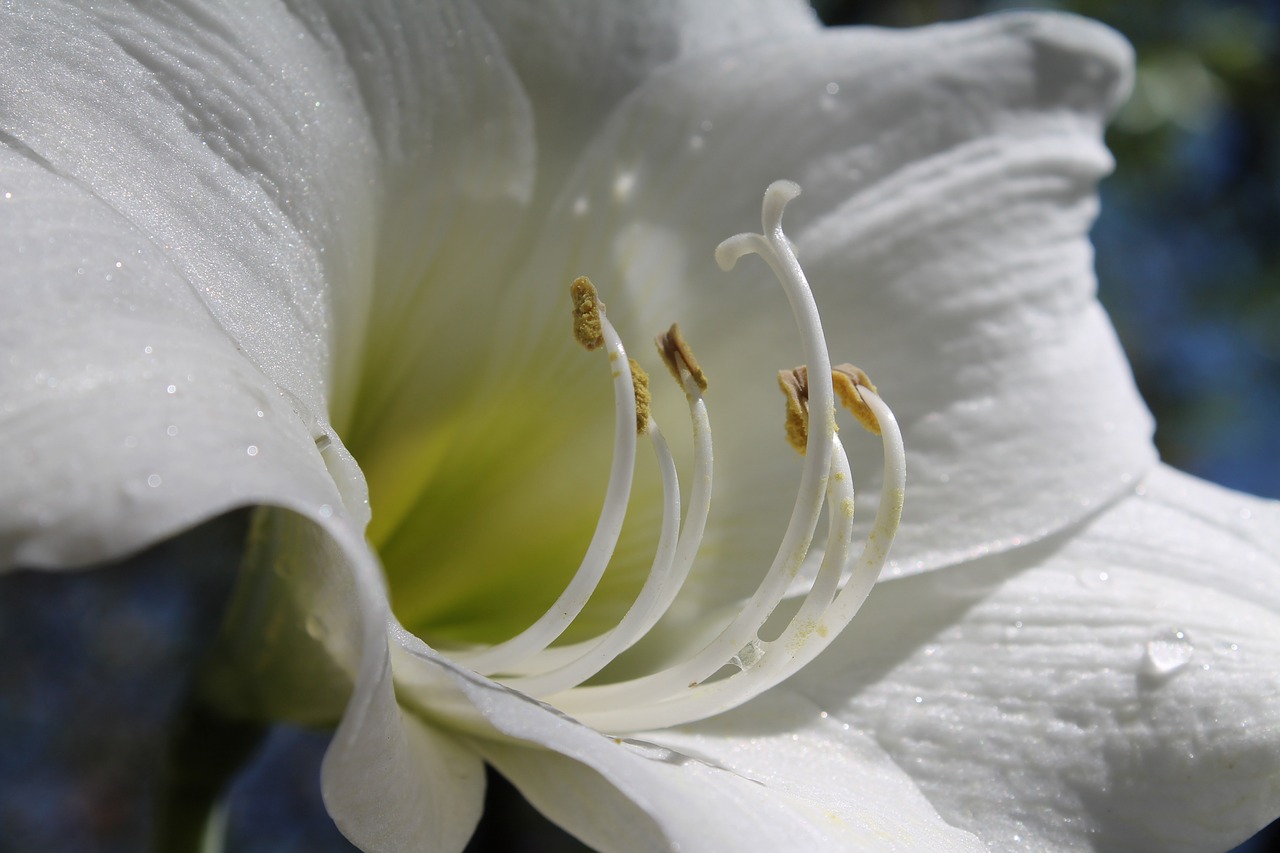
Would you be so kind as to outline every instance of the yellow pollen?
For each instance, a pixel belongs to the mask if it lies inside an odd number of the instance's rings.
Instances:
[[[660,355],[677,382],[683,382],[680,373],[681,364],[687,370],[701,391],[706,391],[709,382],[680,331],[678,325],[673,323],[668,331],[655,337],[655,343]]]
[[[807,368],[803,365],[793,369],[778,371],[778,384],[786,399],[785,427],[787,440],[798,453],[805,456],[807,444],[808,410],[808,391]]]
[[[876,415],[863,399],[858,389],[865,388],[874,393],[878,391],[864,371],[848,363],[833,366],[832,377],[834,391],[841,403],[866,430],[876,435],[881,435],[881,429]]]
[[[570,287],[570,293],[573,303],[573,333],[576,340],[589,351],[604,345],[604,340],[600,314],[604,307],[603,302],[599,299],[597,290],[587,277],[583,276],[574,280]]]
[[[649,419],[651,398],[649,387],[649,378],[647,374],[635,359],[629,359],[630,368],[633,382],[636,412],[636,422],[637,434],[642,435],[646,433]]]

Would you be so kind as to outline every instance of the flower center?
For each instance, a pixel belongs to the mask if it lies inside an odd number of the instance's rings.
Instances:
[[[900,519],[905,475],[904,451],[894,417],[861,370],[845,364],[832,369],[814,297],[780,224],[785,205],[800,193],[796,184],[779,181],[768,187],[763,204],[763,233],[735,235],[716,248],[717,262],[729,271],[743,255],[758,254],[775,273],[791,305],[807,364],[778,375],[787,403],[787,437],[804,458],[797,500],[773,562],[757,589],[710,641],[671,663],[641,676],[611,681],[600,672],[650,631],[674,603],[697,557],[710,511],[712,492],[712,438],[705,402],[707,380],[676,325],[656,339],[659,355],[686,394],[693,433],[693,473],[683,520],[677,467],[649,404],[648,377],[628,355],[593,285],[583,277],[571,284],[575,339],[589,350],[604,349],[610,364],[614,397],[613,455],[603,505],[578,569],[543,614],[502,642],[444,650],[459,663],[532,696],[538,697],[603,730],[625,731],[673,725],[723,712],[775,685],[812,660],[854,617],[882,568]],[[640,438],[649,441],[660,471],[662,506],[660,530],[649,572],[628,610],[608,629],[586,640],[555,645],[579,618],[612,561],[627,514]],[[882,499],[868,539],[855,557],[852,539],[854,492],[846,453],[835,432],[836,398],[865,426],[883,438],[885,471]],[[809,551],[825,504],[829,528],[820,567],[807,594],[777,637],[762,641],[760,632],[785,597]]]

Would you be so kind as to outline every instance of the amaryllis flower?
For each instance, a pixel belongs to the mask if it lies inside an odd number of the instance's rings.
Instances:
[[[1150,443],[1151,425],[1095,293],[1086,232],[1096,212],[1095,181],[1110,168],[1099,130],[1128,87],[1130,50],[1113,32],[1069,17],[1012,15],[913,32],[824,31],[795,3],[297,3],[282,4],[13,3],[0,25],[0,214],[3,218],[0,529],[3,566],[70,568],[127,554],[236,507],[257,507],[237,593],[201,690],[226,715],[337,726],[322,776],[327,806],[343,832],[365,850],[461,850],[479,817],[486,761],[571,834],[600,849],[1222,850],[1279,813],[1280,509],[1161,468]],[[831,421],[840,389],[882,437]],[[626,364],[624,350],[654,372],[648,395]]]

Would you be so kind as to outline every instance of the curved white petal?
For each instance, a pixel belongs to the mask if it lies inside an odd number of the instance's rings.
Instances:
[[[1104,27],[1064,16],[1010,15],[908,32],[838,31],[691,60],[662,70],[621,106],[558,201],[536,256],[506,301],[527,326],[552,325],[559,307],[539,290],[572,270],[592,274],[625,338],[638,339],[678,319],[712,380],[707,398],[717,433],[718,497],[707,548],[738,571],[715,574],[719,594],[742,592],[729,575],[754,582],[746,567],[763,542],[776,540],[798,466],[783,444],[781,407],[771,376],[801,358],[779,294],[763,264],[720,273],[706,247],[758,221],[760,189],[779,176],[798,180],[806,193],[788,207],[787,224],[823,312],[833,357],[865,367],[901,420],[911,465],[907,503],[890,573],[908,573],[999,550],[1048,534],[1099,509],[1154,463],[1150,423],[1107,319],[1096,301],[1087,231],[1096,211],[1095,181],[1110,168],[1100,126],[1128,85],[1131,57],[1126,43]],[[655,412],[672,409],[675,391],[661,386]],[[855,477],[867,457],[851,447]]]
[[[365,543],[330,525],[326,531],[315,528],[314,546],[305,550],[314,556],[315,569],[351,585],[344,601],[330,601],[332,615],[343,620],[359,615],[357,624],[338,631],[338,636],[360,636],[358,677],[322,767],[322,790],[328,811],[344,834],[365,851],[398,851],[422,850],[443,853],[463,850],[483,810],[484,772],[480,758],[453,734],[438,730],[400,708],[387,640],[393,623],[376,560]]]
[[[163,258],[180,286],[190,287],[253,364],[292,397],[308,419],[325,418],[332,323],[346,321],[330,302],[329,287],[340,289],[367,274],[375,177],[369,129],[349,73],[332,63],[303,23],[279,5],[245,10],[206,6],[52,3],[7,11],[0,35],[0,126],[10,147],[65,179],[137,230],[128,243],[100,243],[123,261],[133,261],[138,249]],[[52,243],[43,247],[40,256],[75,260]],[[106,283],[123,301],[132,298],[125,282]],[[27,224],[62,230],[57,222],[28,218]],[[10,272],[21,276],[29,256]]]
[[[6,438],[0,447],[0,566],[63,566],[110,559],[236,506],[284,502],[343,517],[343,498],[314,442],[309,424],[277,387],[245,358],[161,249],[131,223],[76,182],[53,173],[29,153],[0,148],[0,214],[6,258],[0,269],[0,344],[6,356],[0,379],[0,426]]]
[[[868,739],[835,724],[821,725],[812,707],[793,700],[763,701],[754,711],[727,715],[717,722],[683,732],[660,732],[634,739],[606,737],[538,703],[449,663],[408,634],[394,631],[393,658],[401,699],[427,718],[462,731],[473,748],[515,784],[536,807],[593,848],[604,850],[730,849],[735,850],[981,850],[975,839],[943,822],[906,777]],[[388,822],[410,816],[385,813],[381,819]],[[395,726],[395,716],[388,712],[385,725]]]
[[[843,722],[870,733],[917,782],[945,818],[978,834],[994,850],[1225,849],[1253,834],[1280,812],[1280,711],[1275,704],[1280,671],[1280,505],[1229,492],[1161,468],[1127,498],[1075,532],[951,571],[880,584],[849,633],[788,685]]]
[[[560,190],[565,173],[581,157],[581,152],[616,104],[666,63],[764,40],[773,40],[816,31],[817,21],[809,4],[795,0],[735,0],[710,4],[693,0],[664,0],[642,3],[559,0],[530,4],[512,0],[485,0],[478,5],[500,41],[532,106],[538,146],[538,197],[547,202]]]
[[[337,383],[331,416],[364,466],[383,464],[376,454],[403,431],[454,403],[467,386],[465,373],[440,369],[437,359],[442,352],[466,354],[483,349],[476,331],[490,300],[483,282],[502,279],[533,191],[536,151],[530,106],[496,36],[473,3],[388,0],[360,3],[299,0],[297,12],[325,49],[327,65],[348,70],[378,155],[374,179],[380,191],[373,221],[372,258],[348,294],[345,282],[332,281],[336,314],[344,315],[337,331]],[[326,200],[339,211],[348,205],[342,194]]]

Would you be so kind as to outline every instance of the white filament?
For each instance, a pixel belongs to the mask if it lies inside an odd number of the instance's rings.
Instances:
[[[603,575],[615,549],[627,511],[636,457],[636,413],[635,392],[626,351],[615,329],[607,319],[602,308],[600,318],[606,349],[612,362],[615,398],[615,438],[610,474],[603,507],[590,543],[577,571],[556,602],[533,624],[519,634],[501,643],[483,649],[459,651],[450,656],[483,675],[508,671],[550,646],[580,613]]]

